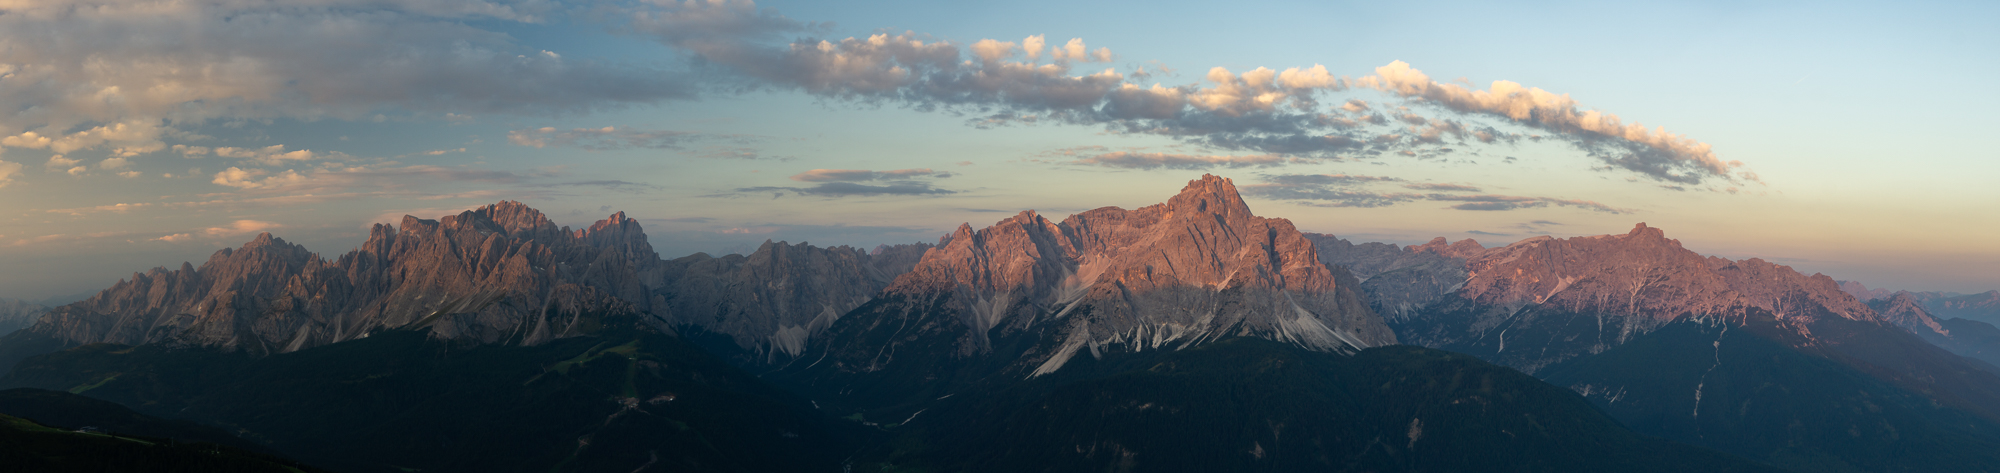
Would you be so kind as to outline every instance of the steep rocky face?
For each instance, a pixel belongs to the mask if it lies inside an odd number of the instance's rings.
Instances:
[[[874,255],[845,247],[827,249],[768,242],[753,255],[715,258],[701,255],[662,262],[637,221],[620,212],[581,230],[559,227],[525,204],[507,201],[435,220],[407,216],[398,226],[376,225],[360,248],[330,260],[266,233],[239,248],[220,250],[198,268],[190,264],[138,273],[89,299],[57,309],[34,330],[71,343],[180,343],[262,353],[283,352],[354,339],[384,328],[430,326],[439,338],[534,344],[596,330],[612,318],[636,317],[666,331],[677,325],[723,334],[745,349],[764,355],[798,354],[805,340],[872,296],[913,265],[928,245],[883,246]]]
[[[509,340],[532,344],[593,329],[605,315],[633,314],[647,309],[651,301],[629,253],[644,248],[644,237],[620,214],[590,229],[573,232],[550,223],[541,213],[511,200],[433,221],[406,216],[399,228],[377,224],[362,247],[329,261],[265,232],[241,248],[220,250],[198,268],[185,263],[177,270],[158,268],[135,275],[87,300],[55,309],[33,329],[75,343],[107,342],[133,344],[172,342],[264,353],[288,351],[358,338],[378,329],[430,324],[438,337],[493,342]]]
[[[881,246],[871,253],[843,246],[826,248],[767,241],[750,255],[729,255],[718,258],[700,254],[663,262],[655,293],[662,297],[656,311],[677,325],[689,325],[728,336],[738,347],[751,351],[768,362],[799,356],[807,342],[849,311],[870,300],[899,275],[908,272],[931,244]]]
[[[888,290],[903,295],[951,294],[968,328],[961,355],[991,348],[986,333],[995,328],[1025,329],[1046,324],[1065,324],[1063,351],[1053,354],[1037,373],[1056,369],[1079,348],[1089,346],[1093,352],[1114,344],[1136,349],[1184,346],[1223,335],[1254,335],[1325,351],[1355,350],[1394,342],[1394,335],[1361,305],[1363,301],[1334,270],[1319,262],[1315,246],[1286,220],[1254,216],[1228,179],[1204,175],[1167,202],[1130,211],[1109,206],[1073,215],[1056,224],[1029,210],[976,233],[964,225]],[[1082,308],[1081,317],[1067,317]]]
[[[1829,317],[1881,325],[1878,316],[1824,275],[1805,276],[1789,268],[1756,259],[1738,261],[1702,256],[1682,247],[1679,242],[1642,223],[1625,234],[1559,239],[1539,236],[1499,248],[1466,252],[1464,285],[1411,315],[1395,318],[1399,335],[1407,342],[1476,354],[1532,373],[1544,367],[1578,356],[1599,353],[1672,322],[1684,320],[1738,323],[1756,309],[1809,336],[1814,324]]]
[[[1887,298],[1868,301],[1869,307],[1879,313],[1885,320],[1913,333],[1923,340],[1960,356],[1982,361],[2000,368],[2000,329],[1985,322],[1961,318],[1941,319],[1933,316],[1916,294],[1906,291],[1899,291]]]
[[[1468,276],[1466,265],[1468,259],[1484,253],[1487,249],[1474,240],[1467,239],[1452,243],[1439,236],[1426,244],[1400,248],[1393,244],[1370,242],[1357,245],[1330,235],[1308,233],[1307,237],[1319,247],[1321,260],[1329,265],[1348,269],[1361,279],[1360,288],[1369,295],[1374,311],[1391,323],[1399,322],[1462,287]]]
[[[43,305],[16,299],[0,298],[0,336],[29,326],[48,309]]]
[[[837,322],[824,343],[809,345],[800,374],[807,383],[843,387],[840,395],[877,400],[913,390],[944,390],[993,375],[1011,379],[1048,375],[1079,359],[1096,359],[1105,353],[1179,349],[1228,336],[1257,336],[1319,351],[1342,352],[1395,343],[1395,335],[1369,310],[1352,277],[1320,262],[1314,245],[1285,220],[1254,216],[1228,179],[1204,175],[1165,203],[1132,210],[1109,207],[1082,212],[1057,223],[1029,210],[978,231],[964,225],[927,252],[913,270],[897,278],[881,297]],[[881,384],[908,383],[874,392]]]
[[[1906,291],[1900,291],[1880,301],[1870,301],[1869,306],[1889,322],[1919,335],[1949,336],[1949,331],[1943,327],[1915,297]]]

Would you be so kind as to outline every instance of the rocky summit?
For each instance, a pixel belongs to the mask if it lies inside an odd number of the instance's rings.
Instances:
[[[637,321],[668,331],[681,327],[720,333],[754,351],[796,353],[805,339],[888,284],[925,246],[907,245],[877,249],[878,257],[849,247],[824,248],[768,242],[751,256],[692,256],[664,262],[650,246],[640,225],[620,212],[581,230],[556,226],[540,212],[518,202],[506,201],[434,220],[406,216],[398,226],[377,224],[360,248],[329,260],[266,232],[239,248],[219,250],[199,267],[184,262],[179,269],[158,268],[133,275],[87,300],[53,309],[30,329],[70,343],[177,343],[259,353],[285,352],[359,338],[383,329],[429,327],[436,337],[491,343],[536,344],[593,330],[612,320]]]
[[[1561,239],[1540,236],[1488,250],[1469,240],[1447,245],[1442,239],[1396,253],[1352,244],[1353,250],[1331,255],[1330,264],[1383,268],[1365,283],[1382,312],[1394,314],[1390,319],[1405,342],[1476,353],[1529,372],[1582,354],[1597,353],[1675,321],[1740,321],[1752,308],[1775,317],[1809,337],[1811,321],[1828,317],[1880,324],[1879,316],[1824,275],[1803,275],[1788,267],[1753,258],[1741,261],[1703,256],[1687,249],[1660,230],[1641,223],[1626,233]]]
[[[1317,247],[1287,220],[1254,216],[1229,179],[1209,175],[1193,181],[1165,203],[1129,210],[1108,206],[1052,221],[1033,211],[1026,211],[981,230],[964,224],[885,290],[883,302],[850,315],[826,350],[834,369],[863,373],[897,369],[898,356],[1006,359],[1031,377],[1055,372],[1079,354],[1182,348],[1229,336],[1255,336],[1326,352],[1350,352],[1397,342],[1394,333],[1370,310],[1353,277],[1320,262]],[[932,353],[921,347],[933,347],[945,353]]]

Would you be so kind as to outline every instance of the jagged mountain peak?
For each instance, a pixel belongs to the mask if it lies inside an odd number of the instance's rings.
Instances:
[[[1254,217],[1238,192],[1231,179],[1208,174],[1204,174],[1201,178],[1190,181],[1178,194],[1171,198],[1164,204],[1171,213],[1177,215],[1192,213],[1203,213],[1217,215],[1227,218],[1237,218]]]
[[[1915,295],[1908,291],[1899,291],[1884,299],[1868,305],[1886,321],[1916,333],[1927,331],[1940,335],[1949,336],[1950,332],[1942,325]]]
[[[888,293],[909,300],[945,300],[949,310],[960,314],[958,356],[972,356],[992,350],[989,334],[1029,332],[1064,340],[1055,353],[1037,353],[1036,375],[1054,371],[1086,345],[1093,354],[1113,346],[1142,349],[1189,345],[1228,336],[1255,335],[1327,351],[1348,351],[1395,342],[1395,336],[1366,305],[1349,276],[1320,262],[1316,246],[1285,219],[1256,217],[1228,179],[1206,174],[1163,203],[1132,209],[1105,207],[1082,212],[1055,222],[1029,210],[976,230],[964,224],[887,289]]]

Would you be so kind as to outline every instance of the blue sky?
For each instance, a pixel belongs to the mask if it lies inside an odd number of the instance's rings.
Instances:
[[[504,199],[521,200],[577,227],[619,210],[641,220],[664,256],[750,250],[765,238],[858,246],[932,240],[964,221],[980,227],[1027,208],[1058,216],[1108,204],[1130,208],[1160,202],[1204,171],[1236,179],[1260,214],[1292,219],[1301,229],[1396,244],[1472,237],[1492,246],[1530,237],[1619,233],[1644,220],[1699,252],[1735,258],[1759,257],[1880,287],[1960,291],[2000,289],[2000,223],[1999,159],[1983,133],[2000,98],[1989,85],[2000,49],[1993,4],[1484,3],[1166,2],[940,5],[929,2],[615,2],[326,0],[313,2],[35,2],[0,6],[0,109],[0,203],[0,296],[34,297],[95,291],[134,271],[193,261],[267,231],[330,256],[358,246],[370,223],[439,216]],[[1115,93],[1123,85],[1186,103],[1143,113]],[[1509,81],[1565,100],[1495,99],[1495,81]],[[1638,136],[1578,123],[1594,111],[1646,127]],[[901,57],[856,50],[877,33],[889,44],[922,43]],[[1234,96],[1218,77],[1255,90],[1252,69],[1274,69],[1273,85]],[[983,39],[1015,43],[987,61],[974,46]],[[1088,45],[1074,58],[1055,54],[1074,37]],[[1046,42],[1031,59],[1025,49],[1031,35]],[[1326,135],[1361,141],[1336,147]]]

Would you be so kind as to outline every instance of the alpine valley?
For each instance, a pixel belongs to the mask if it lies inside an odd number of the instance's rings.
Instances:
[[[936,241],[865,249],[768,242],[747,255],[660,257],[636,221],[619,212],[584,229],[558,227],[539,211],[510,200],[453,215],[377,226],[356,250],[326,257],[267,233],[202,261],[140,271],[87,299],[54,307],[0,300],[1,346],[0,435],[46,446],[4,458],[53,471],[114,470],[76,458],[125,448],[170,461],[249,471],[434,472],[548,471],[835,472],[1501,471],[2000,472],[2000,332],[1984,318],[1992,296],[1879,291],[1757,259],[1733,260],[1698,254],[1645,223],[1616,234],[1562,239],[1539,237],[1491,248],[1471,240],[1402,247],[1301,232],[1289,220],[1255,215],[1229,179],[1203,175],[1162,203],[1135,209],[1105,207],[1055,219],[1028,210],[979,229],[967,224]]]

